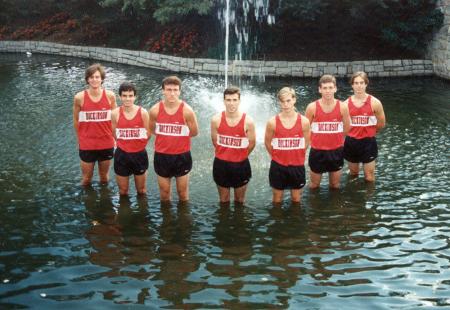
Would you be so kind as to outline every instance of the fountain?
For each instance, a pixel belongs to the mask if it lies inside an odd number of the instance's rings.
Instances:
[[[233,61],[241,61],[245,58],[250,59],[258,44],[258,39],[254,27],[259,27],[266,22],[269,26],[275,23],[275,15],[269,13],[269,0],[225,0],[224,7],[218,11],[218,18],[222,23],[225,30],[224,72],[225,78],[225,88],[228,84],[229,58],[229,50],[230,40],[234,41],[234,54]],[[230,25],[234,28],[233,36],[230,37]],[[232,71],[233,76],[239,77],[241,73]],[[263,78],[260,72],[257,74]]]

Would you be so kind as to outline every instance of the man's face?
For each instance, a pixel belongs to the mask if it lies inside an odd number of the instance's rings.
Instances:
[[[366,91],[367,84],[366,83],[363,78],[362,78],[358,76],[353,80],[352,87],[355,94],[364,94]]]
[[[337,89],[336,85],[332,82],[328,82],[326,83],[322,83],[319,87],[319,92],[322,96],[323,99],[329,100],[334,98],[334,94],[336,93]]]
[[[282,111],[288,111],[292,109],[295,105],[296,101],[296,98],[290,94],[282,94],[279,99],[279,103]]]
[[[235,93],[237,94],[226,94],[224,98],[224,102],[225,108],[228,113],[233,113],[237,111],[239,107],[240,101],[239,94]]]
[[[88,77],[88,82],[89,86],[93,88],[97,88],[101,87],[102,83],[102,79],[101,75],[99,71],[95,71],[92,75]]]
[[[178,101],[179,99],[180,93],[180,89],[179,85],[171,84],[166,84],[168,85],[164,85],[164,87],[162,91],[164,96],[165,100],[166,101],[170,103],[174,103]]]
[[[129,91],[122,91],[120,95],[120,98],[123,106],[128,107],[132,106],[134,103],[136,98],[134,93],[135,92],[131,90]]]

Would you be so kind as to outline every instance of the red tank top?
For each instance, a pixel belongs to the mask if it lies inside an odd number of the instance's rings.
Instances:
[[[217,131],[217,142],[215,150],[215,156],[219,159],[226,161],[233,162],[240,162],[248,158],[248,150],[249,142],[245,132],[245,119],[246,115],[244,112],[238,124],[232,127],[227,124],[226,119],[225,112],[222,112],[221,120],[219,127]]]
[[[114,146],[114,139],[112,134],[111,115],[111,106],[107,98],[105,89],[103,91],[100,100],[96,102],[92,101],[86,89],[84,92],[84,102],[79,113],[78,121],[79,121],[78,129],[79,145],[80,150],[97,150],[113,148]]]
[[[302,126],[301,115],[297,113],[297,118],[296,122],[292,128],[288,129],[284,127],[278,114],[276,117],[276,122],[274,136],[271,143],[272,147],[272,160],[284,166],[303,166],[305,159],[305,141]]]
[[[344,142],[343,125],[343,120],[340,108],[340,101],[337,99],[334,110],[326,114],[322,109],[319,101],[316,101],[316,109],[314,118],[311,124],[311,147],[318,150],[333,150],[342,147]]]
[[[119,116],[116,128],[117,146],[124,151],[130,153],[139,152],[144,150],[148,141],[147,133],[142,117],[141,107],[140,106],[134,118],[130,120],[126,118],[123,111],[123,107],[120,107],[119,112]]]
[[[367,98],[361,107],[356,107],[349,96],[348,103],[349,112],[351,123],[350,129],[348,133],[348,136],[359,139],[370,137],[374,137],[376,134],[376,129],[377,119],[372,109],[371,102],[371,97],[369,94]]]
[[[170,154],[181,154],[190,151],[190,132],[188,127],[185,123],[183,112],[184,102],[181,103],[177,111],[172,116],[166,113],[163,102],[159,102],[159,111],[156,119],[155,134],[156,135],[155,142],[155,151],[159,153]]]

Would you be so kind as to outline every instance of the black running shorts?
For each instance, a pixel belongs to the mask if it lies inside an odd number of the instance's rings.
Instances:
[[[344,157],[348,162],[355,163],[368,163],[374,161],[378,155],[378,151],[377,142],[375,137],[371,137],[360,139],[356,139],[348,136],[345,138],[344,149]]]
[[[271,187],[278,190],[295,189],[300,189],[304,187],[306,183],[305,176],[305,168],[303,165],[299,166],[285,166],[278,163],[273,160],[271,162],[269,173],[269,182]]]
[[[318,150],[311,148],[310,150],[308,162],[309,164],[310,170],[316,173],[334,172],[342,169],[344,164],[343,151],[343,147],[333,150]]]
[[[79,156],[81,160],[85,162],[92,163],[98,161],[112,160],[114,153],[114,148],[109,148],[111,149],[93,150],[79,150]]]
[[[132,175],[141,175],[145,173],[148,168],[149,164],[147,152],[145,149],[143,151],[130,153],[124,151],[119,148],[117,148],[114,155],[114,170],[117,175],[126,177]]]
[[[252,176],[251,168],[249,160],[247,159],[241,162],[230,162],[215,158],[213,164],[213,179],[217,185],[226,188],[238,188],[243,186],[247,184]]]
[[[187,152],[173,155],[174,154],[166,154],[155,152],[154,157],[154,169],[157,175],[165,178],[180,177],[185,175],[189,173],[192,168],[192,159],[190,151]]]

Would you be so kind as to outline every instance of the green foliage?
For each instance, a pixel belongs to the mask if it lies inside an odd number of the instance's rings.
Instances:
[[[390,44],[397,45],[408,50],[415,51],[421,53],[425,51],[428,43],[431,39],[433,33],[441,27],[444,19],[444,15],[440,10],[436,9],[436,1],[427,1],[410,0],[406,1],[389,3],[385,9],[387,23],[381,30],[380,38]]]
[[[281,15],[281,24],[290,26],[284,30],[294,27],[298,28],[299,32],[314,33],[324,37],[328,35],[345,35],[360,40],[361,37],[382,42],[391,47],[405,50],[419,54],[423,53],[434,32],[442,26],[444,16],[442,12],[436,8],[436,0],[367,0],[363,1],[349,0],[312,0],[306,1],[286,0],[281,3],[280,11]]]
[[[207,15],[215,5],[215,1],[209,0],[158,0],[157,3],[157,8],[154,13],[153,16],[157,21],[163,24],[167,23],[173,20],[192,14]]]

